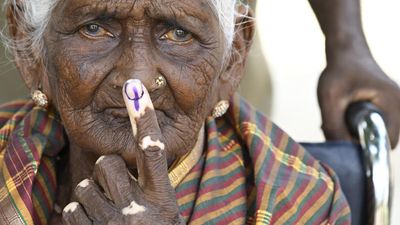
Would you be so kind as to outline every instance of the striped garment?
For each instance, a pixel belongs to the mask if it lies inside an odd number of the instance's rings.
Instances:
[[[232,98],[230,111],[222,118],[216,120],[209,118],[206,123],[207,147],[199,160],[176,188],[177,197],[181,212],[189,224],[350,224],[350,212],[343,194],[340,189],[337,179],[331,170],[322,166],[282,131],[261,114],[257,112],[239,97]],[[46,224],[52,211],[56,187],[55,156],[64,148],[63,128],[52,114],[35,107],[28,101],[18,101],[0,107],[0,168],[2,172],[0,182],[0,224]]]
[[[46,224],[53,210],[53,206],[57,189],[55,167],[56,155],[65,147],[63,128],[59,122],[55,118],[53,114],[34,106],[31,101],[23,100],[7,104],[0,107],[0,188],[0,225],[38,224]]]
[[[286,224],[350,224],[350,210],[333,171],[322,166],[299,145],[263,115],[256,111],[237,95],[231,101],[231,106],[227,115],[219,120],[209,119],[207,123],[207,148],[201,159],[184,179],[176,189],[178,201],[181,213],[190,224]]]

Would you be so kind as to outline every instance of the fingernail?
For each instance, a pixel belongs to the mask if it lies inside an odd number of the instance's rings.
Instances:
[[[81,181],[78,185],[78,186],[82,188],[86,188],[89,184],[89,179],[85,179]]]
[[[79,205],[79,203],[77,202],[72,202],[70,203],[62,210],[66,213],[70,213],[75,211]]]
[[[140,109],[140,100],[143,96],[144,94],[143,85],[141,81],[137,79],[133,79],[127,81],[124,86],[124,92],[128,100],[132,101],[134,105],[134,109],[137,111],[141,110]]]
[[[95,163],[96,165],[100,163],[105,157],[103,154],[102,156],[101,156],[97,159]]]
[[[148,92],[143,84],[140,80],[136,79],[132,79],[125,82],[123,90],[123,93],[126,106],[131,119],[136,119],[142,117],[146,110],[146,108],[154,109],[153,105],[151,101],[150,96]]]

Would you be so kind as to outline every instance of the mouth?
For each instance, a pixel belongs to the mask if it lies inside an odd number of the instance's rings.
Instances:
[[[105,115],[104,119],[109,123],[118,125],[119,126],[122,124],[126,125],[128,123],[130,127],[130,123],[129,116],[127,109],[124,107],[111,107],[103,110],[103,115]],[[161,127],[168,123],[166,119],[167,117],[164,111],[155,109],[155,113],[158,120],[158,122],[160,126]]]
[[[129,115],[127,109],[125,107],[122,107],[118,108],[108,108],[104,110],[104,113],[111,116],[115,118],[120,118],[124,119],[129,118]]]

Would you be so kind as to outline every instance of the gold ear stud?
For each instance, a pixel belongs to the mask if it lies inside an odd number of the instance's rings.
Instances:
[[[33,101],[35,104],[36,105],[43,108],[47,108],[48,104],[48,99],[46,95],[41,91],[40,90],[36,90],[32,93],[31,97]]]
[[[225,100],[221,100],[223,101],[218,102],[214,108],[212,114],[213,118],[217,118],[223,116],[227,111],[229,107],[229,102]]]

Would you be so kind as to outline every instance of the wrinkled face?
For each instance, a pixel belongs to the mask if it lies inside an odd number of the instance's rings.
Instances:
[[[107,0],[62,0],[54,10],[48,27],[45,34],[45,44],[47,51],[46,60],[52,101],[60,114],[71,143],[98,155],[118,153],[122,155],[130,164],[134,166],[135,146],[130,123],[121,92],[124,82],[130,78],[140,79],[148,89],[156,111],[158,122],[165,139],[170,161],[192,149],[197,139],[198,132],[217,101],[220,71],[223,70],[224,39],[219,27],[218,21],[206,0]],[[160,74],[166,78],[167,86],[156,90],[155,80]]]

